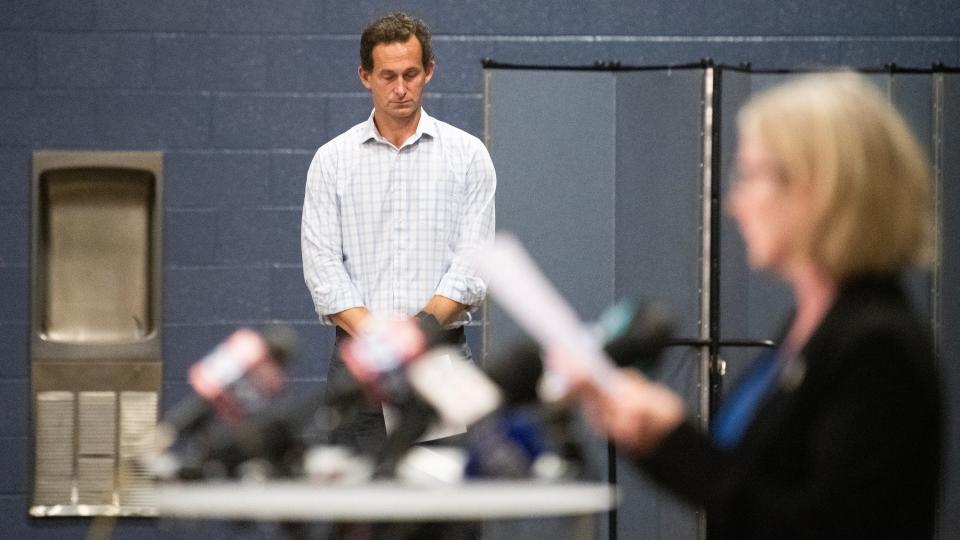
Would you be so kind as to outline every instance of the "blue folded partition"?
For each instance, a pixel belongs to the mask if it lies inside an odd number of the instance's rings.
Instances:
[[[704,244],[704,109],[706,68],[631,71],[519,69],[487,69],[486,137],[498,174],[497,229],[515,232],[548,277],[585,320],[595,319],[606,306],[623,297],[670,304],[681,334],[698,341],[703,330]],[[686,537],[697,532],[697,513],[657,491],[629,467],[608,461],[608,450],[601,440],[589,444],[596,476],[618,481],[631,501],[630,511],[617,513],[599,525],[598,537],[604,538],[615,531],[646,537]],[[698,410],[701,399],[701,348],[685,346],[670,350],[660,375]],[[488,320],[489,351],[506,351],[523,333],[493,302]]]
[[[709,65],[637,68],[611,64],[580,68],[499,65],[488,62],[485,71],[485,137],[498,172],[497,229],[515,232],[547,275],[586,321],[617,299],[630,298],[667,303],[678,321],[677,337],[656,375],[683,395],[703,426],[728,387],[760,348],[772,346],[791,307],[790,291],[773,277],[750,271],[746,262],[743,243],[732,220],[723,213],[723,198],[728,190],[736,147],[736,113],[751,95],[795,75],[786,71],[758,71]],[[907,277],[908,288],[919,311],[929,317],[937,342],[949,404],[944,509],[957,508],[960,497],[960,368],[952,360],[960,351],[960,243],[960,110],[960,74],[946,70],[900,70],[888,68],[867,73],[903,114],[929,154],[936,173],[939,251],[932,271],[918,271]],[[651,484],[598,440],[588,444],[595,476],[620,483],[624,502],[596,530],[600,538],[704,538],[706,517]],[[485,354],[507,352],[523,333],[493,302],[484,323]],[[941,514],[943,532],[960,528],[958,513],[946,511]],[[493,538],[510,536],[509,530],[493,530]]]

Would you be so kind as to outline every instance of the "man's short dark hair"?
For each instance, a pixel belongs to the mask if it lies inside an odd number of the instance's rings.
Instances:
[[[423,67],[427,68],[434,60],[430,40],[430,33],[428,28],[422,20],[402,12],[394,12],[378,18],[367,25],[362,34],[360,52],[361,67],[368,72],[374,70],[372,53],[375,45],[401,42],[405,42],[412,36],[416,36],[421,46]]]

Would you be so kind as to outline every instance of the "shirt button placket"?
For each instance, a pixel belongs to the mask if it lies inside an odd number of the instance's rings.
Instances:
[[[393,174],[395,182],[397,199],[395,207],[394,220],[393,295],[393,312],[399,312],[402,305],[400,296],[400,258],[402,255],[402,221],[405,210],[405,193],[406,187],[401,174],[402,160],[402,148],[397,150],[394,157]]]

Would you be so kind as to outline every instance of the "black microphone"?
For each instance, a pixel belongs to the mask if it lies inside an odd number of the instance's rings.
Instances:
[[[409,379],[409,370],[432,351],[447,344],[443,329],[432,315],[422,312],[412,318],[403,320],[371,319],[362,332],[341,344],[340,353],[353,379],[326,390],[325,405],[334,412],[332,416],[344,422],[367,401],[390,405],[399,413],[399,421],[395,429],[388,435],[385,445],[373,457],[377,476],[391,476],[404,455],[440,416],[433,406],[423,399],[411,385]]]
[[[541,348],[531,340],[524,340],[512,348],[509,353],[504,356],[491,358],[484,364],[483,371],[489,378],[502,392],[505,406],[514,406],[533,403],[540,401],[537,388],[544,371]]]
[[[468,476],[517,477],[527,475],[540,455],[551,450],[562,460],[566,469],[564,475],[576,475],[583,462],[583,454],[573,430],[574,414],[566,403],[543,403],[538,390],[544,367],[541,348],[533,341],[525,340],[513,347],[507,355],[493,357],[485,363],[484,372],[502,392],[502,406],[474,425],[468,438]],[[673,321],[661,306],[622,301],[608,307],[594,327],[607,355],[620,367],[634,367],[648,374],[655,369],[663,349],[668,343],[674,328]]]
[[[454,416],[459,423],[472,425],[472,452],[483,457],[475,469],[489,476],[518,476],[547,445],[543,439],[557,439],[560,454],[572,462],[581,458],[570,437],[570,412],[563,406],[541,407],[537,387],[544,370],[540,349],[533,342],[522,342],[507,355],[489,360],[483,371],[455,381],[429,380],[440,376],[435,352],[450,355],[455,362],[467,362],[454,351],[438,351],[444,340],[437,324],[425,328],[415,321],[382,321],[363,336],[344,343],[341,351],[354,379],[337,388],[331,387],[296,405],[278,409],[256,417],[238,428],[222,429],[211,443],[211,454],[230,471],[249,458],[265,458],[279,474],[291,474],[303,452],[303,444],[296,437],[303,426],[320,418],[343,417],[368,398],[392,404],[400,413],[400,421],[374,459],[377,476],[391,476],[406,453],[438,418]],[[597,325],[608,353],[620,365],[653,366],[674,327],[662,309],[621,302],[608,309]],[[499,391],[496,396],[477,389],[491,382]],[[511,410],[534,404],[538,406],[526,412]]]
[[[286,382],[285,370],[293,356],[296,345],[296,336],[288,327],[274,326],[261,333],[248,328],[239,329],[229,336],[209,353],[190,368],[187,377],[194,392],[173,406],[164,416],[155,431],[156,452],[165,452],[179,440],[193,457],[201,460],[208,451],[205,440],[211,429],[218,424],[237,426],[267,408],[269,404],[285,390]]]
[[[236,475],[241,465],[254,459],[269,468],[268,475],[291,476],[299,470],[306,448],[304,437],[310,430],[328,431],[357,411],[368,400],[389,403],[400,412],[400,423],[387,439],[385,446],[370,458],[377,464],[377,475],[390,476],[406,452],[440,416],[433,406],[422,398],[408,380],[410,366],[419,365],[423,356],[446,344],[446,336],[436,319],[423,313],[414,318],[406,320],[372,319],[363,333],[342,343],[340,352],[352,376],[334,386],[332,382],[298,403],[276,403],[262,412],[251,415],[243,423],[224,423],[209,431],[205,441],[205,461],[215,462],[229,476]]]
[[[660,304],[643,304],[630,301],[620,301],[606,309],[596,324],[607,355],[620,367],[633,367],[648,375],[655,371],[664,349],[675,332],[676,324],[668,310]]]
[[[227,476],[237,476],[242,464],[258,459],[268,470],[258,471],[270,477],[293,477],[302,471],[303,457],[307,446],[302,436],[304,430],[324,407],[325,397],[321,391],[300,402],[278,403],[255,415],[242,424],[234,426],[221,425],[212,430],[207,441],[208,448],[207,460],[218,463]]]
[[[340,347],[341,356],[352,376],[352,380],[328,391],[328,404],[332,406],[351,406],[362,395],[373,401],[389,401],[404,398],[408,392],[404,372],[408,365],[433,348],[446,344],[444,333],[435,317],[422,311],[411,319],[396,320],[382,319],[373,319],[369,321],[363,332],[343,342]]]
[[[649,305],[626,301],[620,301],[606,309],[595,325],[596,332],[605,352],[619,367],[634,367],[649,375],[656,367],[663,351],[673,334],[676,325],[664,307],[655,304]],[[505,405],[510,406],[539,402],[538,384],[544,372],[541,348],[532,340],[523,340],[505,355],[488,360],[484,366],[484,372],[502,391]]]

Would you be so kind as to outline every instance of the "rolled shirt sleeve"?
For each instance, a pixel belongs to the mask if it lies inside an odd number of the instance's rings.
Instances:
[[[301,246],[304,278],[316,311],[324,324],[333,324],[328,316],[350,308],[363,306],[363,297],[344,268],[341,237],[340,216],[336,194],[336,180],[330,169],[329,157],[322,147],[315,156],[308,170],[301,226]]]

